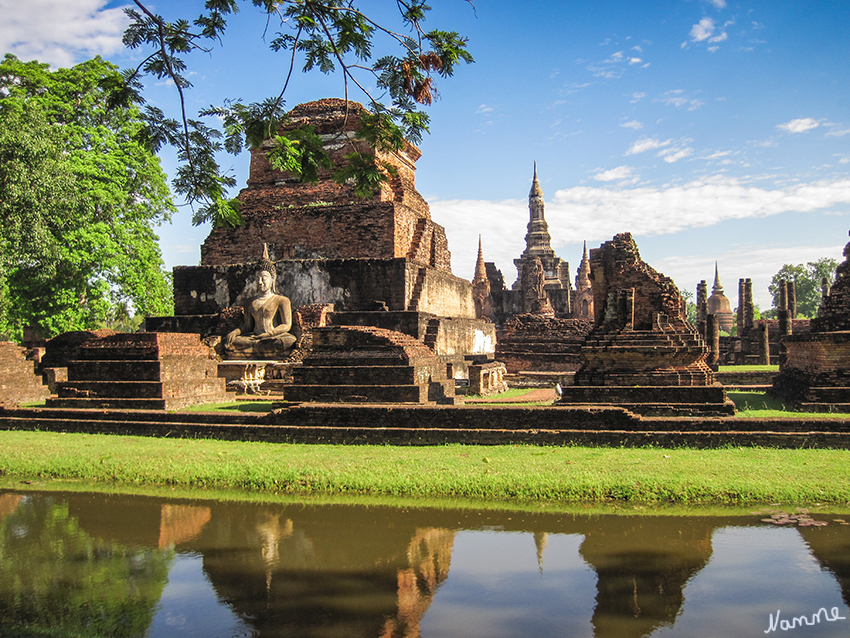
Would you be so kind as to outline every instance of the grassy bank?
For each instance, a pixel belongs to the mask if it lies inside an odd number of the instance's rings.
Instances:
[[[439,498],[450,497],[535,501],[592,502],[753,504],[757,503],[850,504],[850,450],[780,450],[756,448],[733,448],[712,450],[503,446],[486,447],[457,445],[424,447],[298,445],[32,432],[2,431],[0,435],[0,475],[5,483],[49,479],[93,481],[118,486],[169,486],[248,490],[282,494],[309,495],[351,494]]]

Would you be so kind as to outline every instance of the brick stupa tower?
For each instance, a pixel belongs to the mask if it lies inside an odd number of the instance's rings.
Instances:
[[[517,281],[513,285],[513,289],[517,290],[522,287],[523,275],[527,263],[538,257],[543,267],[544,279],[544,288],[551,289],[570,289],[569,264],[557,256],[551,246],[551,238],[545,216],[544,196],[538,179],[535,161],[532,186],[529,195],[529,220],[525,237],[526,247],[520,257],[514,260],[518,273]]]
[[[408,401],[415,397],[453,401],[454,378],[468,376],[470,361],[491,360],[496,339],[494,324],[476,317],[472,283],[451,274],[451,258],[444,228],[432,220],[428,204],[415,189],[415,164],[421,152],[406,140],[398,151],[379,151],[357,136],[366,110],[362,105],[340,99],[325,99],[293,107],[281,132],[305,126],[313,127],[336,169],[345,166],[351,153],[374,157],[379,165],[390,166],[389,177],[370,198],[359,199],[352,184],[335,182],[332,169],[320,169],[315,185],[271,165],[268,146],[252,149],[248,186],[238,194],[244,226],[213,229],[201,248],[202,265],[174,268],[175,316],[146,320],[146,330],[196,332],[203,336],[226,335],[233,326],[224,327],[232,315],[241,317],[241,306],[255,295],[256,274],[265,243],[276,275],[277,292],[289,298],[295,320],[292,329],[301,363],[294,357],[275,360],[277,378],[286,378],[286,365],[291,368],[294,382],[282,390],[292,400]],[[393,384],[366,369],[374,362],[413,356],[416,377]],[[312,329],[320,327],[322,357],[305,353]],[[355,342],[368,351],[361,366],[346,348]],[[316,325],[305,325],[298,317],[321,316]],[[426,361],[425,351],[432,353],[433,361]]]
[[[616,405],[644,415],[734,415],[734,406],[706,363],[708,348],[696,329],[684,316],[682,298],[674,282],[643,262],[631,234],[623,232],[590,253],[594,301],[595,325],[585,341],[582,352],[585,362],[575,375],[573,386],[564,387],[560,404]]]

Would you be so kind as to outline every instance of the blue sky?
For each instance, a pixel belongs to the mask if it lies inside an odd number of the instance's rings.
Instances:
[[[517,276],[512,260],[523,251],[532,163],[536,160],[554,249],[576,272],[584,240],[591,248],[621,232],[633,232],[645,261],[692,292],[700,279],[712,280],[716,259],[727,294],[735,302],[738,277],[751,277],[757,304],[770,308],[767,284],[780,265],[830,257],[840,260],[850,224],[850,37],[850,2],[813,2],[708,0],[529,2],[435,0],[426,27],[456,30],[467,36],[476,62],[437,84],[441,97],[430,109],[432,133],[423,140],[416,185],[431,205],[432,218],[447,228],[454,274],[471,279],[480,233],[486,260],[496,262],[510,285]],[[123,3],[98,0],[0,0],[0,49],[63,67],[100,54],[124,67],[141,54],[122,50]],[[277,92],[286,71],[286,57],[269,52],[262,38],[264,21],[247,2],[222,45],[211,56],[191,55],[192,109],[239,97],[252,102]],[[172,223],[158,229],[167,266],[199,263],[199,247],[210,229],[190,225],[191,212],[182,208]],[[288,105],[343,94],[340,77],[298,73],[288,93]],[[201,3],[194,0],[159,0],[150,4],[167,17],[195,16]],[[150,84],[149,101],[173,112],[175,101],[169,86]],[[247,177],[248,157],[223,157],[242,187]],[[364,1],[365,12],[392,19],[395,2]],[[172,173],[174,158],[163,155],[163,168]]]

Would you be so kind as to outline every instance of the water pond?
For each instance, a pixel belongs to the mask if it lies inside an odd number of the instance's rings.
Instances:
[[[713,515],[669,515],[576,514],[376,505],[267,504],[78,493],[19,492],[0,490],[0,636],[221,637],[244,636],[271,637],[577,637],[624,638],[645,636],[730,637],[760,636],[847,637],[850,633],[850,522],[835,514],[745,510]]]

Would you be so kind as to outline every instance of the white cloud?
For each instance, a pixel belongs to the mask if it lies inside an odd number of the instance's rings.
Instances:
[[[728,38],[728,34],[724,31],[715,34],[716,27],[712,18],[705,17],[692,27],[690,34],[691,40],[696,43],[706,41],[715,45],[720,42],[724,41]],[[718,46],[714,46],[707,49],[712,52],[717,50]],[[735,23],[730,21],[723,26],[725,27]],[[686,47],[687,41],[682,44],[682,48]]]
[[[631,103],[635,103],[646,97],[647,93],[638,92],[640,93],[633,93]]]
[[[704,104],[703,100],[695,98],[689,98],[684,96],[682,90],[673,90],[666,93],[666,97],[657,100],[655,100],[664,104],[678,108],[686,107],[691,111],[698,109]]]
[[[606,241],[619,232],[632,232],[635,236],[670,235],[692,228],[706,228],[731,220],[768,217],[784,213],[803,214],[827,210],[837,205],[850,207],[850,179],[825,180],[782,187],[757,187],[725,175],[718,175],[676,186],[579,186],[558,190],[546,199],[546,216],[554,247],[586,239],[590,242]],[[483,237],[486,261],[494,261],[501,267],[509,266],[524,248],[523,238],[528,220],[527,199],[494,202],[477,200],[430,201],[433,219],[446,227],[453,258],[454,273],[465,278],[472,278],[477,249],[476,237],[483,227],[490,229]],[[809,258],[789,247],[777,252],[765,268],[768,280],[784,262],[805,262]],[[615,180],[631,176],[632,168],[620,167],[599,175]],[[745,264],[740,276],[755,277],[755,251],[752,264]],[[665,263],[652,265],[679,282],[680,273],[669,271]],[[685,283],[706,278],[705,274],[680,279]],[[503,270],[507,279],[513,280],[515,273]],[[721,274],[731,272],[721,261]],[[712,254],[709,274],[713,274],[713,258]],[[814,259],[829,253],[819,252]],[[792,244],[794,235],[791,230],[789,234]]]
[[[715,27],[713,19],[706,17],[701,20],[698,24],[693,25],[690,34],[691,37],[694,42],[700,42],[708,39],[711,37]]]
[[[693,154],[693,149],[689,147],[677,148],[665,149],[658,153],[658,156],[663,158],[667,163],[673,163],[690,156]]]
[[[632,121],[626,122],[620,125],[621,127],[635,129],[633,130],[638,130],[643,129],[644,126],[643,123],[633,120]]]
[[[812,118],[800,118],[778,125],[777,128],[792,133],[801,133],[818,127],[820,123]]]
[[[108,0],[25,0],[0,0],[0,51],[12,53],[25,61],[36,59],[56,67],[67,67],[98,54],[108,56],[124,48],[120,38],[129,21],[122,8],[103,9]]]
[[[712,4],[715,8],[720,9],[722,9],[726,7],[726,0],[708,0],[710,4]]]
[[[632,168],[624,165],[619,167],[602,172],[594,175],[594,179],[598,181],[615,181],[628,179],[632,177]]]
[[[661,141],[653,138],[642,138],[634,143],[626,152],[625,155],[632,155],[667,146],[671,144],[672,140]]]
[[[482,114],[488,114],[494,112],[495,109],[493,107],[483,104],[481,105],[480,105],[476,111],[476,113]]]

